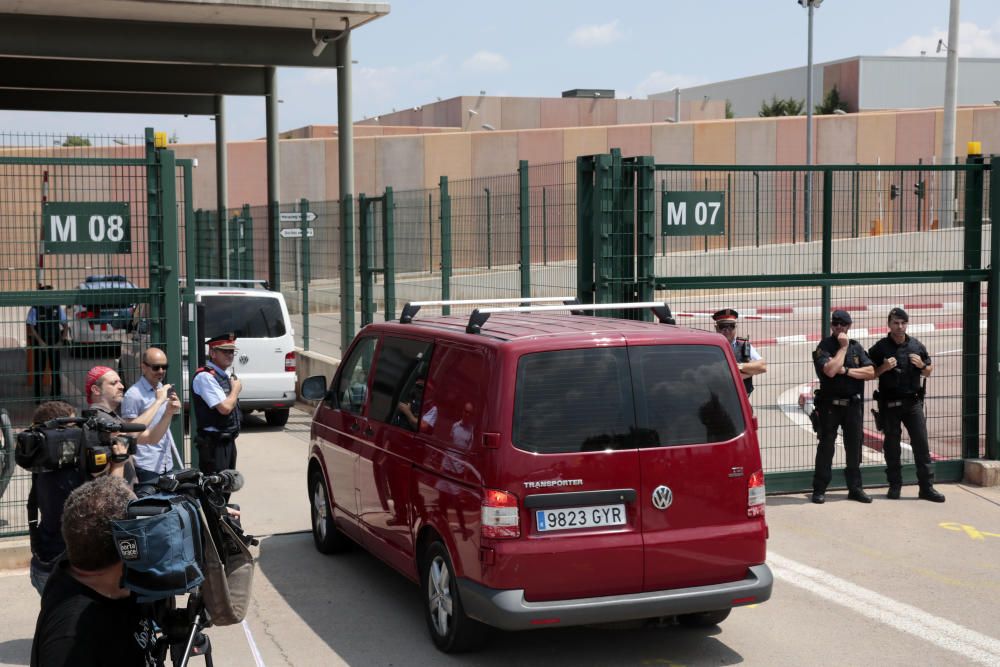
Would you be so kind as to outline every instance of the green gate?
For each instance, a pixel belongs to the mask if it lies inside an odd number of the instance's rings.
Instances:
[[[816,378],[810,355],[817,341],[828,331],[830,310],[843,307],[855,314],[852,335],[867,348],[885,334],[888,309],[899,305],[910,311],[910,334],[925,342],[937,367],[928,384],[928,427],[939,480],[961,480],[965,458],[1000,458],[998,407],[1000,304],[996,266],[1000,266],[1000,238],[990,234],[990,221],[997,218],[998,173],[979,155],[959,165],[814,166],[771,166],[656,165],[651,157],[624,158],[615,150],[611,154],[580,157],[577,162],[578,292],[582,302],[667,301],[681,325],[713,330],[709,313],[727,306],[740,311],[739,336],[748,335],[768,362],[768,372],[755,378],[756,390],[751,399],[757,418],[769,491],[810,489],[816,442],[803,409],[809,409]],[[866,404],[864,482],[885,484],[880,437]],[[804,211],[806,173],[813,173],[812,211]],[[954,178],[955,202],[939,201],[948,177]],[[903,467],[907,482],[916,480],[912,462]],[[839,446],[834,466],[843,465],[843,450]],[[942,227],[950,211],[954,217],[954,226]],[[866,396],[877,384],[869,382]]]
[[[0,404],[15,431],[28,426],[38,402],[63,399],[79,412],[86,408],[84,385],[88,369],[99,364],[117,370],[131,351],[129,343],[140,312],[147,319],[153,341],[175,361],[169,368],[167,381],[181,387],[180,291],[179,208],[190,214],[192,160],[176,160],[172,151],[166,149],[166,137],[147,129],[143,137],[113,139],[0,135],[0,222],[6,235],[4,271],[0,276],[0,324],[3,330],[0,352]],[[6,465],[7,456],[0,456],[0,471],[7,482],[0,498],[0,536],[26,532],[25,504],[31,477]],[[184,443],[180,419],[172,425],[175,442]],[[29,309],[38,314],[34,333],[26,324]],[[14,444],[3,438],[5,448]]]

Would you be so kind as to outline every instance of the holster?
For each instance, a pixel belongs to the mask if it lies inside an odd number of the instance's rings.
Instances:
[[[879,391],[875,390],[873,393],[873,399],[876,403],[879,409],[871,409],[871,413],[874,419],[876,429],[880,432],[884,432],[885,428],[884,427],[885,423],[883,414],[884,410],[883,402],[882,402]]]

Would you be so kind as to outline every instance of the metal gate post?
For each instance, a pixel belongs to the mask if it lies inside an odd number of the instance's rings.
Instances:
[[[451,222],[451,200],[448,190],[448,176],[441,176],[439,183],[441,238],[441,268],[442,300],[450,300],[450,283],[452,275],[452,245]],[[442,306],[442,315],[450,315],[450,306]]]
[[[311,278],[311,261],[309,228],[309,203],[307,199],[301,198],[299,207],[300,215],[301,250],[302,254],[301,285],[301,299],[303,330],[302,336],[303,350],[309,350],[309,285]]]
[[[981,284],[977,282],[965,282],[963,290],[962,379],[962,440],[963,458],[979,458],[979,369]],[[979,166],[965,172],[964,258],[963,265],[964,270],[981,269],[983,188],[984,180],[982,155],[968,155],[966,164]]]
[[[355,323],[354,256],[354,248],[353,197],[349,194],[341,198],[340,234],[341,268],[340,276],[341,310],[341,355],[345,355],[354,335]]]
[[[372,269],[370,215],[371,203],[363,192],[358,198],[359,206],[359,250],[360,272],[361,312],[361,327],[372,323],[374,318],[373,279]]]
[[[383,199],[382,229],[383,233],[383,255],[384,307],[385,321],[391,321],[395,319],[395,254],[394,231],[394,200],[392,187],[386,187]]]
[[[636,157],[636,193],[637,211],[636,266],[637,270],[635,299],[640,302],[653,302],[655,274],[654,261],[656,249],[655,244],[655,161],[653,156]],[[639,311],[643,320],[651,320],[651,314],[646,308]]]
[[[581,303],[595,303],[594,247],[595,237],[594,233],[595,215],[594,211],[595,201],[594,176],[596,172],[594,156],[578,156],[576,162],[576,176],[577,244],[577,297]]]
[[[529,168],[527,160],[520,160],[518,169],[519,179],[519,234],[520,256],[520,297],[531,298],[531,250],[530,227],[530,205]]]
[[[596,155],[593,211],[594,215],[593,234],[595,284],[594,289],[594,303],[614,303],[611,284],[615,272],[613,247],[611,242],[613,235],[613,181],[612,177],[613,161],[611,154]],[[609,316],[614,316],[611,311],[603,311]]]
[[[182,358],[180,322],[181,303],[179,281],[179,239],[177,213],[176,164],[174,151],[166,149],[157,150],[161,172],[162,196],[160,200],[162,226],[160,231],[161,241],[159,278],[161,282],[158,287],[162,294],[164,317],[164,340],[168,354],[178,360]],[[183,375],[179,364],[175,364],[167,370],[167,382],[175,387],[181,387]],[[176,443],[183,443],[183,420],[171,420],[170,429]],[[187,182],[185,182],[186,202],[188,190]],[[183,401],[183,393],[179,392],[179,395]]]
[[[197,310],[194,306],[195,300],[195,281],[203,265],[203,261],[212,255],[208,253],[201,255],[202,250],[210,247],[207,242],[200,242],[208,225],[202,226],[209,218],[199,209],[194,215],[193,224],[188,215],[193,198],[192,159],[177,160],[184,168],[185,226],[185,268],[186,276],[181,318],[188,321],[189,341],[188,346],[193,340],[197,346]],[[197,454],[194,447],[185,446],[183,434],[183,420],[179,420],[178,429],[180,435],[174,431],[175,425],[171,423],[171,431],[175,442],[183,446],[179,450],[183,458],[182,466],[197,466]],[[185,350],[189,377],[193,378],[198,367],[198,355]],[[198,430],[193,408],[189,412],[190,432],[194,433]],[[188,389],[181,381],[178,385],[178,394],[183,402],[188,394]]]
[[[996,226],[1000,221],[1000,156],[993,155],[990,161],[990,214],[991,226],[990,265],[991,269],[988,282],[987,312],[986,412],[986,457],[995,460],[1000,459],[1000,234]]]
[[[241,279],[255,279],[254,258],[254,245],[253,222],[249,204],[244,204],[242,210],[240,263]],[[276,245],[271,251],[275,253],[278,253],[278,248]],[[271,288],[277,290],[280,286],[272,284]]]
[[[162,180],[163,176],[155,141],[155,134],[153,128],[145,128],[147,211],[147,224],[149,249],[160,248],[160,234],[163,224]],[[164,343],[164,322],[161,299],[151,297],[149,305],[151,342],[155,345]],[[149,257],[149,285],[152,290],[161,293],[163,284],[159,274],[161,261],[159,257],[150,252]]]
[[[827,279],[832,278],[833,195],[833,172],[829,169],[823,169],[822,230],[822,276]],[[831,287],[829,282],[824,282],[821,288],[822,311],[821,316],[821,332],[824,336],[830,331]]]

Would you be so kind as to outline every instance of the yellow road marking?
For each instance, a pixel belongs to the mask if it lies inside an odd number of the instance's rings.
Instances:
[[[954,522],[941,522],[939,527],[949,530],[963,532],[971,539],[983,541],[987,537],[995,537],[1000,538],[1000,533],[981,531],[971,525]]]

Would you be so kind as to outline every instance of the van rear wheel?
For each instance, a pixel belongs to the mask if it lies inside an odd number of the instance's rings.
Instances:
[[[432,640],[438,649],[446,653],[453,653],[476,650],[482,646],[488,637],[489,627],[470,618],[465,613],[459,594],[456,577],[447,550],[441,542],[435,541],[428,546],[421,563],[421,583],[425,596],[425,615]]]
[[[266,410],[264,414],[267,424],[273,427],[280,427],[285,426],[289,418],[290,413],[290,409],[286,408],[287,409],[276,409]]]
[[[704,628],[715,626],[723,622],[731,614],[731,609],[718,610],[688,614],[678,616],[678,622],[682,625],[689,627]]]
[[[351,542],[336,526],[333,519],[332,500],[321,472],[315,469],[309,476],[309,490],[312,530],[315,546],[320,553],[331,554],[345,551],[350,548]]]

